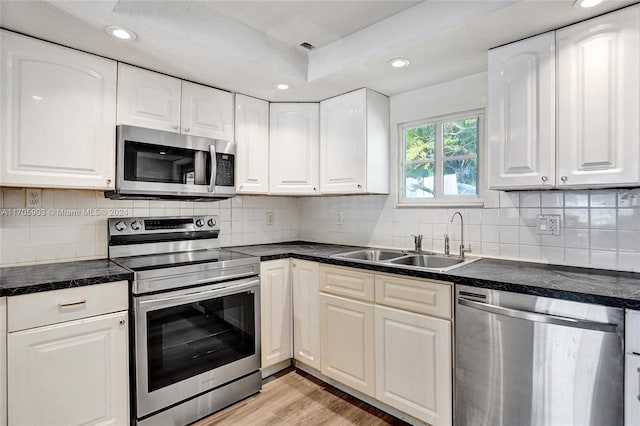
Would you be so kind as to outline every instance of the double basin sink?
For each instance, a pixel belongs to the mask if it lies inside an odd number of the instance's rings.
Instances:
[[[371,263],[390,265],[415,269],[443,272],[468,264],[478,259],[477,257],[473,258],[462,258],[455,256],[450,256],[428,252],[410,252],[398,250],[382,249],[363,249],[359,250],[332,255],[332,257],[341,259]]]

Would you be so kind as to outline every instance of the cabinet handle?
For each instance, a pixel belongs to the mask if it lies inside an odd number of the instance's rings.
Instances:
[[[568,177],[566,176],[561,176],[560,178],[562,182],[566,182],[568,179]]]
[[[84,304],[86,304],[86,300],[82,300],[78,301],[70,302],[66,303],[58,304],[59,308],[64,308],[76,306]]]
[[[541,180],[544,182],[547,182],[548,181],[548,177],[546,176],[541,176]]]

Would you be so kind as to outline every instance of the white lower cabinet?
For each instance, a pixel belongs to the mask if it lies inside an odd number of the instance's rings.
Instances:
[[[432,425],[451,425],[452,390],[451,337],[451,322],[433,317],[376,305],[375,314],[376,399],[428,423]]]
[[[321,369],[320,360],[319,291],[319,264],[315,262],[291,259],[292,273],[293,311],[293,339],[294,359],[317,370]]]
[[[292,358],[291,289],[289,258],[262,262],[260,274],[261,278],[260,290],[261,306],[261,368],[266,368]]]
[[[635,426],[640,425],[640,311],[626,310],[625,334],[625,402],[625,426]]]
[[[121,282],[9,297],[7,303],[9,330],[7,341],[8,391],[8,425],[46,425],[51,426],[90,425],[124,425],[129,423],[129,398],[127,282]],[[30,309],[30,299],[40,308],[34,315],[39,322],[38,326],[26,325],[28,316],[22,311]],[[109,306],[102,307],[96,316],[91,308],[104,299],[117,301]],[[47,299],[51,299],[50,308],[38,304]],[[67,301],[61,302],[60,295],[69,296]],[[78,300],[78,292],[83,294]]]
[[[364,394],[375,397],[374,342],[374,308],[373,304],[320,293],[321,351],[321,372],[325,375]]]

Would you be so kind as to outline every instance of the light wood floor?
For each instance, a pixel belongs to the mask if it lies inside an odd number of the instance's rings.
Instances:
[[[274,379],[264,384],[261,392],[193,424],[192,426],[247,425],[359,425],[374,426],[391,425],[404,426],[406,423],[363,402],[299,370],[288,369],[275,375]]]

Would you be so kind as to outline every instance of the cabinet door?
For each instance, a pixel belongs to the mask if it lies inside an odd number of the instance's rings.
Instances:
[[[0,426],[7,426],[7,370],[6,353],[7,355],[6,338],[7,327],[6,320],[6,297],[2,297],[0,300]]]
[[[0,163],[0,185],[13,186],[86,188],[93,189],[113,189],[115,181],[115,113],[116,91],[116,62],[1,30],[0,37],[2,66],[0,92],[2,130]]]
[[[320,371],[320,343],[319,310],[319,263],[297,260],[292,260],[293,309],[294,351],[294,359]]]
[[[129,383],[127,338],[128,332],[126,311],[16,332],[8,334],[8,422],[12,425],[123,425],[129,423],[128,396]]]
[[[427,316],[379,306],[375,306],[376,371],[376,398],[381,401],[430,424],[435,426],[452,424],[452,362],[451,339],[451,322]]]
[[[635,6],[580,23],[557,31],[558,61],[558,162],[559,186],[587,185],[592,186],[637,185],[640,180],[640,145],[638,141],[640,137],[640,33],[640,6]]]
[[[235,133],[237,145],[237,154],[236,165],[238,193],[255,193],[264,194],[268,192],[269,159],[269,102],[239,94],[236,94],[236,106]]]
[[[180,132],[181,83],[179,79],[120,63],[118,67],[118,87],[117,120],[118,124],[124,124],[174,132]]]
[[[489,51],[488,64],[489,81],[488,94],[488,131],[489,137],[488,156],[489,188],[552,188],[555,183],[555,40],[553,31],[528,39]]]
[[[319,105],[315,103],[271,103],[270,109],[269,185],[271,193],[276,194],[301,195],[318,193],[319,173]]]
[[[261,283],[260,287],[261,307],[261,368],[265,368],[291,358],[292,354],[291,305],[291,287],[289,271],[289,259],[261,262]]]
[[[321,193],[354,193],[366,191],[367,127],[367,115],[366,88],[325,100],[320,103],[320,129],[321,140],[320,144],[321,186]]]
[[[320,293],[321,368],[321,373],[353,389],[375,398],[374,341],[374,306],[371,304]]]
[[[627,354],[625,357],[625,426],[635,426],[640,425],[640,355]]]
[[[234,140],[233,115],[233,94],[225,91],[188,82],[182,81],[181,126],[182,133],[198,136],[230,141]]]

